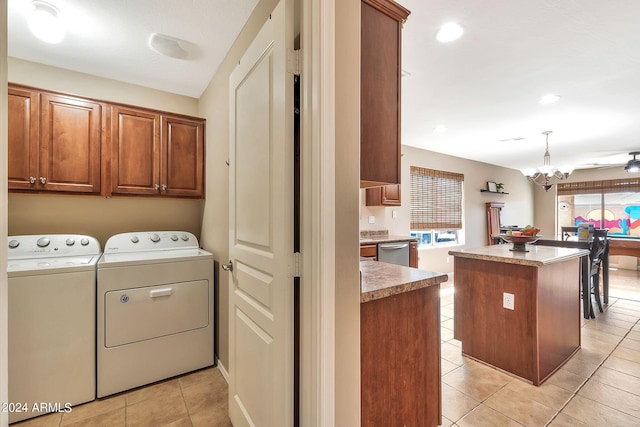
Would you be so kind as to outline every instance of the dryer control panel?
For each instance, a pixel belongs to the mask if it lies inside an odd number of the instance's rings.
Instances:
[[[8,259],[20,259],[45,257],[49,258],[54,257],[79,256],[84,255],[96,255],[101,253],[100,244],[96,238],[86,235],[53,234],[49,235],[21,235],[8,237]]]
[[[184,231],[146,231],[142,232],[133,232],[117,234],[109,238],[106,243],[104,253],[109,254],[137,252],[143,252],[159,250],[192,249],[199,249],[199,244],[197,238],[192,233]]]

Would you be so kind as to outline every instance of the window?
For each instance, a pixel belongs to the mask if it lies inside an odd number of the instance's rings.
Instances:
[[[640,237],[640,178],[622,179],[558,184],[557,192],[558,196],[558,228],[565,226],[575,226],[583,222],[592,222],[596,228],[608,228],[611,235]]]
[[[462,186],[465,176],[461,174],[411,166],[410,171],[410,224],[412,236],[418,237],[420,246],[455,244],[459,242],[459,234],[462,229]]]

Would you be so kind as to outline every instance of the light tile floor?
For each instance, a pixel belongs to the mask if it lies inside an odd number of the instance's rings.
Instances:
[[[498,371],[461,355],[461,343],[453,338],[453,294],[442,296],[441,308],[443,426],[452,426],[640,426],[640,272],[611,271],[610,282],[611,296],[604,313],[592,320],[582,319],[581,338],[581,349],[557,372],[539,387]]]
[[[50,414],[13,424],[12,427],[52,427],[65,426],[116,427],[120,426],[155,427],[201,427],[230,427],[231,423],[228,417],[227,383],[217,368],[212,367],[129,391],[74,407],[71,412]]]
[[[541,386],[537,387],[462,356],[460,342],[453,339],[453,295],[442,296],[441,306],[443,425],[448,426],[640,426],[640,273],[619,270],[611,273],[611,297],[606,310],[595,319],[582,321],[582,347],[574,357]],[[227,384],[217,368],[209,368],[203,370],[75,407],[69,414],[50,414],[12,425],[18,427],[111,426],[187,426],[228,427]]]

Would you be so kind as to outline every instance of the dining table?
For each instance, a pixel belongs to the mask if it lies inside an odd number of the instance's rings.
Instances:
[[[583,300],[583,315],[585,319],[595,318],[595,310],[591,301],[590,279],[591,259],[591,255],[589,255],[581,258],[581,281]],[[593,240],[582,240],[575,236],[569,236],[557,235],[548,238],[542,237],[537,240],[534,244],[545,246],[564,247],[590,250],[591,254],[592,244]],[[602,272],[603,303],[608,305],[609,295],[609,244],[606,244],[601,266]]]

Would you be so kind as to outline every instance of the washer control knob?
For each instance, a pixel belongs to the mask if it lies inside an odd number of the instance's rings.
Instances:
[[[175,235],[171,235],[171,240],[174,241],[174,242],[179,240],[178,236],[174,234]]]
[[[67,238],[69,239],[66,239],[66,245],[69,246],[73,246],[75,244],[75,240],[71,238]]]
[[[139,242],[139,238],[137,236],[133,236],[130,238],[131,242],[135,244]]]
[[[150,240],[155,243],[159,242],[160,240],[160,236],[157,234],[153,234],[150,236]]]
[[[9,241],[9,245],[8,243],[10,249],[14,249],[18,247],[20,243],[18,240],[13,240]]]
[[[89,239],[85,238],[82,238],[80,243],[81,243],[82,246],[86,246],[89,245],[90,242]]]
[[[183,241],[187,241],[189,240],[189,236],[186,234],[182,234],[181,238]]]
[[[37,240],[37,246],[42,248],[46,247],[50,244],[50,240],[48,238],[42,237]]]

